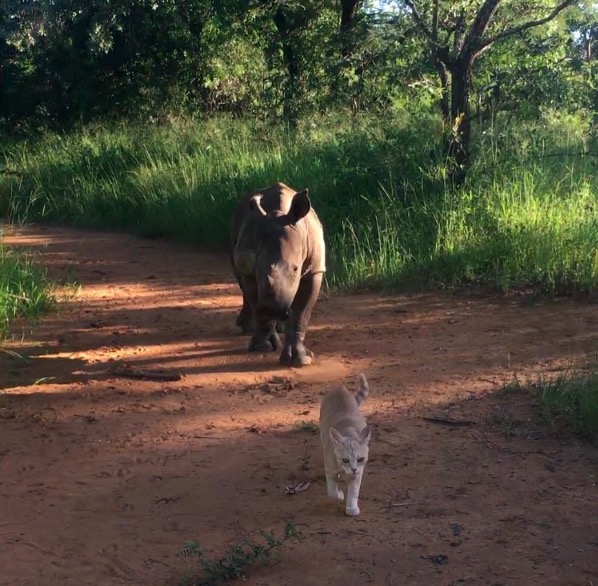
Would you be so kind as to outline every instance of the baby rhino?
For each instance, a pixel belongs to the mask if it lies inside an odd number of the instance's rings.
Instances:
[[[243,332],[253,334],[247,349],[259,352],[282,350],[279,361],[285,365],[304,366],[311,363],[313,354],[303,345],[312,311],[319,293],[325,268],[325,246],[322,226],[311,204],[307,189],[297,192],[283,183],[277,184],[244,197],[238,203],[233,220],[231,239],[231,258],[235,275],[243,294],[243,306],[237,320]],[[284,347],[277,334],[278,322],[286,322]]]
[[[344,492],[338,488],[338,482],[342,477],[347,483],[346,514],[350,516],[359,515],[358,497],[365,465],[368,459],[368,447],[371,431],[358,407],[369,394],[368,383],[365,375],[361,372],[357,390],[354,395],[345,388],[338,388],[327,393],[322,400],[320,411],[320,433],[324,454],[324,463],[328,496],[336,500],[344,501]]]

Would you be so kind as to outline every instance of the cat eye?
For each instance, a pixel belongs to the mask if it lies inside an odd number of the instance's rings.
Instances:
[[[359,457],[358,459],[357,457],[357,462],[359,463],[363,463],[364,461],[364,457]]]
[[[349,464],[349,459],[345,458],[343,458],[342,461],[345,464]]]

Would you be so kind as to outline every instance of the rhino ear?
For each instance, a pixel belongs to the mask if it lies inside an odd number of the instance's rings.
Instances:
[[[267,215],[261,204],[262,194],[256,194],[252,196],[249,202],[249,206],[252,211],[264,216]]]
[[[298,192],[294,195],[288,215],[289,221],[292,224],[296,223],[308,214],[311,208],[311,204],[309,196],[308,189]]]

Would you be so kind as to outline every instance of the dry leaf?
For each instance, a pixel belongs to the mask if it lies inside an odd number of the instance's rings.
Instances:
[[[311,483],[310,481],[304,481],[286,486],[286,494],[291,495],[297,494],[306,490],[310,487]]]

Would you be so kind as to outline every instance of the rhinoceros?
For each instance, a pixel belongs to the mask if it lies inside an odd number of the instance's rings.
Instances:
[[[325,270],[325,245],[322,225],[312,207],[307,189],[297,192],[283,183],[276,184],[241,198],[234,213],[231,237],[231,258],[233,269],[243,295],[243,305],[236,322],[244,332],[252,334],[248,347],[249,351],[261,352],[282,350],[279,361],[284,365],[303,366],[311,363],[314,354],[303,344],[313,308],[317,300]],[[285,341],[282,345],[276,329],[281,322],[285,322]]]

